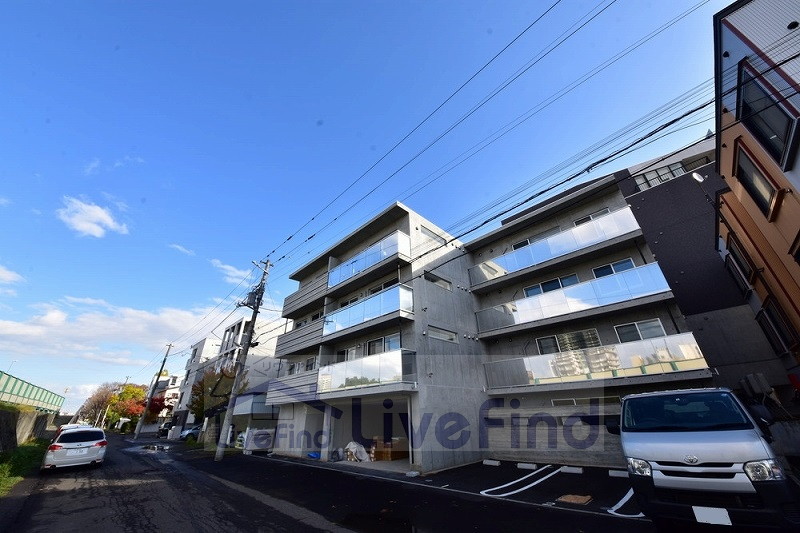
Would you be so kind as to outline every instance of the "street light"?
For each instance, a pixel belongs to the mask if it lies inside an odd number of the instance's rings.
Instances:
[[[707,177],[702,175],[697,172],[692,172],[692,178],[697,182],[699,187],[703,193],[708,203],[714,205],[715,203],[711,198],[706,190],[703,185],[703,183]]]

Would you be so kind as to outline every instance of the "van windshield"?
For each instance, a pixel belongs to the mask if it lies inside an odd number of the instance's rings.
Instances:
[[[699,392],[682,394],[678,392],[673,395],[660,395],[626,399],[623,408],[623,430],[645,432],[682,431],[707,431],[751,429],[753,425],[729,392]]]

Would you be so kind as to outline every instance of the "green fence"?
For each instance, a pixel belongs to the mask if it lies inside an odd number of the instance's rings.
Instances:
[[[3,372],[0,370],[0,401],[21,405],[27,405],[43,411],[52,412],[58,412],[61,408],[65,399],[64,397]]]

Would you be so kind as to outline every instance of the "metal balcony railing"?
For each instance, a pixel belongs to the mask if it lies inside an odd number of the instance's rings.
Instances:
[[[602,306],[626,301],[653,294],[669,291],[670,288],[657,263],[649,264],[542,294],[521,299],[482,310],[477,312],[478,329],[481,333],[505,327],[527,323]]]
[[[328,335],[361,324],[370,320],[399,310],[413,312],[413,292],[410,287],[403,285],[395,285],[363,300],[324,316],[323,336]]]
[[[527,386],[660,374],[709,368],[692,333],[683,333],[669,336],[611,345],[484,363],[489,389]]]
[[[328,288],[333,287],[341,283],[389,257],[400,254],[410,257],[410,237],[404,233],[397,231],[382,240],[370,246],[355,256],[343,262],[329,271],[328,276]]]
[[[475,266],[469,269],[470,281],[473,286],[547,261],[628,233],[640,228],[629,206],[588,222],[561,232]]]
[[[415,382],[415,353],[407,350],[394,350],[357,359],[333,364],[320,367],[317,382],[317,392],[321,393],[356,388],[403,382]]]

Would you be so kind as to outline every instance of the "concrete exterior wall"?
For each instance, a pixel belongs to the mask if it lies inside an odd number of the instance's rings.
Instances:
[[[24,443],[33,438],[44,438],[47,436],[48,426],[52,426],[54,421],[55,415],[36,411],[21,411],[0,409],[0,452],[4,452],[13,450],[19,445]]]

